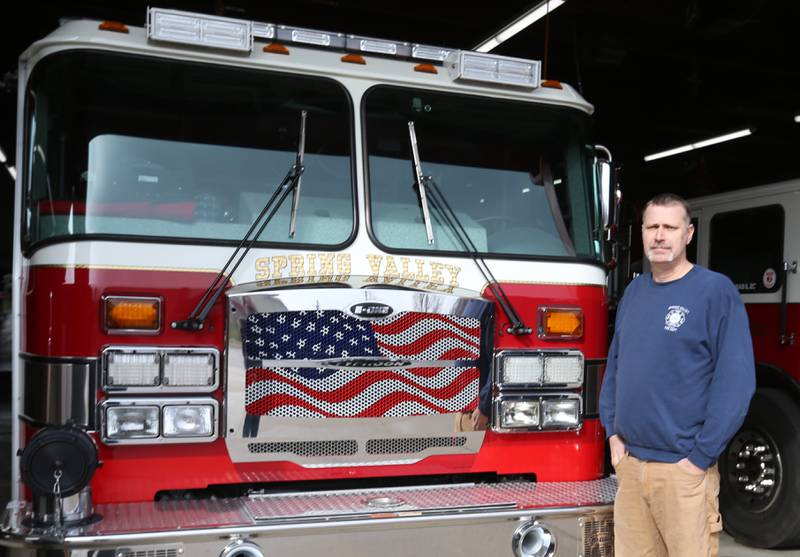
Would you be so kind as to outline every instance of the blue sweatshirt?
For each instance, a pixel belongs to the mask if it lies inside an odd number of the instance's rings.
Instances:
[[[618,309],[614,336],[610,349],[600,397],[600,416],[608,436],[618,434],[631,454],[642,460],[673,462],[686,458],[703,470],[713,465],[745,418],[755,386],[754,360],[746,312],[738,292],[730,280],[723,275],[695,265],[686,275],[676,281],[655,283],[650,273],[639,276],[628,286]]]

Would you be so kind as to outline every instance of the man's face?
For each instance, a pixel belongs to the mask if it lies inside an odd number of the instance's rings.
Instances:
[[[672,204],[667,206],[652,205],[647,208],[643,216],[642,240],[646,256],[652,264],[667,263],[685,260],[686,256],[686,246],[691,241],[694,229],[691,224],[687,224],[685,210],[681,204]]]

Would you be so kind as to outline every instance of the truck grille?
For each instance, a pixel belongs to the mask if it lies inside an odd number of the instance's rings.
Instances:
[[[489,381],[494,323],[493,302],[463,292],[459,295],[398,288],[372,289],[369,277],[352,277],[346,286],[297,288],[290,285],[244,284],[228,290],[228,346],[226,351],[225,392],[226,446],[233,462],[291,462],[305,468],[408,465],[432,456],[474,454],[479,452],[485,433],[469,428],[469,416],[479,404],[479,387]]]
[[[477,359],[480,355],[480,322],[475,318],[417,312],[402,312],[386,318],[374,320],[361,320],[337,310],[319,310],[249,314],[243,342],[249,364],[265,360],[288,359],[303,359],[314,360],[330,358],[377,357],[423,361]]]
[[[263,366],[264,361],[299,360],[320,360],[340,358],[376,358],[416,362],[476,360],[480,355],[480,321],[474,318],[418,312],[402,312],[384,319],[362,320],[338,310],[251,313],[247,318],[243,341],[247,368],[245,398],[246,413],[250,415],[295,418],[342,418],[399,417],[464,412],[473,409],[477,402],[480,372],[476,365],[397,368],[369,367],[369,361],[355,369],[336,369],[321,367],[295,367]]]
[[[334,456],[344,456],[355,455],[358,450],[358,443],[354,440],[335,440],[333,441],[308,441],[286,442],[275,442],[253,443],[248,444],[248,448],[251,453],[290,453],[298,456],[307,457]]]
[[[479,380],[478,367],[445,367],[441,368],[373,369],[275,368],[271,369],[253,368],[247,370],[245,400],[247,414],[297,418],[384,417],[398,417],[471,411],[477,403]]]

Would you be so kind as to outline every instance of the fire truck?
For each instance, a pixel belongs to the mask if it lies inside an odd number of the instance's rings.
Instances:
[[[748,313],[756,361],[757,389],[744,424],[720,458],[721,491],[720,502],[726,529],[740,541],[762,547],[786,547],[800,545],[800,517],[795,506],[800,496],[800,351],[798,345],[800,330],[800,279],[797,275],[797,260],[800,253],[800,179],[740,190],[690,200],[696,231],[696,262],[729,276],[740,292]]]
[[[607,231],[615,209],[609,153],[590,142],[590,105],[569,85],[542,79],[537,61],[151,7],[144,28],[111,21],[72,20],[28,48],[20,57],[13,285],[13,494],[0,527],[0,542],[12,555],[256,557],[275,554],[596,556],[613,554],[612,500],[617,486],[604,472],[605,441],[596,406],[607,347]]]

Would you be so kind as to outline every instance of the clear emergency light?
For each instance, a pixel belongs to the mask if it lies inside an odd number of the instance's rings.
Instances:
[[[160,41],[186,44],[246,52],[252,51],[253,39],[252,23],[249,21],[156,8],[150,8],[148,12],[147,32],[149,39]]]
[[[452,79],[518,86],[532,89],[539,86],[540,78],[540,62],[538,61],[492,55],[467,51],[457,51],[450,54],[445,61],[445,66],[448,70]]]
[[[561,385],[571,387],[576,387],[582,385],[584,370],[584,360],[583,355],[579,350],[547,351],[502,351],[497,354],[495,367],[498,385],[512,387]]]
[[[219,382],[219,353],[217,349],[204,347],[158,347],[136,346],[110,346],[103,350],[102,365],[103,388],[107,391],[117,391],[124,390],[131,393],[163,392],[209,392],[215,389]]]

